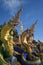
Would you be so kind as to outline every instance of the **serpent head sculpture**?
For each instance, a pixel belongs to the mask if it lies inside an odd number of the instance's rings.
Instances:
[[[12,56],[14,52],[13,45],[14,44],[14,41],[13,41],[13,35],[10,35],[14,33],[11,30],[14,28],[15,28],[16,24],[18,25],[19,24],[19,17],[20,17],[21,7],[16,16],[12,20],[9,21],[9,23],[7,23],[2,27],[2,30],[1,30],[1,36],[0,37],[5,40],[6,43],[4,43],[4,46],[5,46],[6,50],[9,53],[9,56]],[[2,56],[0,56],[0,60],[4,65],[9,65],[9,63],[6,62],[4,59],[4,58],[2,58]],[[10,31],[11,31],[11,34],[10,34]],[[14,23],[14,26],[13,26]],[[10,24],[9,24],[10,23]]]

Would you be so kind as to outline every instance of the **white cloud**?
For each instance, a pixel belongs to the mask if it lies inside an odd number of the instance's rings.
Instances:
[[[3,2],[3,7],[10,12],[11,15],[14,15],[14,11],[15,12],[17,7],[21,5],[21,1],[17,0],[2,0]]]
[[[25,4],[27,3],[23,0],[2,0],[3,2],[3,7],[10,12],[11,15],[14,15],[14,12],[16,12],[16,9],[20,6],[24,4]]]
[[[3,3],[6,8],[8,8],[12,9],[18,7],[20,5],[20,1],[18,0],[3,0]]]

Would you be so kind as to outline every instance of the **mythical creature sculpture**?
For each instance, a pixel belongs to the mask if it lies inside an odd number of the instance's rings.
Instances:
[[[23,44],[22,45],[24,45],[24,47],[28,48],[28,42],[27,42],[27,37],[29,37],[34,32],[34,29],[37,22],[36,20],[35,23],[30,28],[24,31],[21,35],[21,41]],[[24,43],[26,43],[24,44]],[[25,44],[27,44],[25,45]]]
[[[35,26],[37,23],[37,21],[35,21],[34,25],[33,23],[31,27],[23,32],[21,36],[22,36],[22,41],[24,41],[25,40],[27,36],[31,35],[34,31]]]
[[[14,51],[13,48],[13,38],[9,33],[12,28],[12,25],[5,24],[3,28],[2,29],[1,34],[1,38],[5,40],[7,42],[5,43],[4,44],[4,45],[8,54],[10,55],[8,56],[12,56]],[[0,59],[3,59],[0,61],[5,61],[3,62],[2,62],[4,65],[6,62],[0,55]],[[8,65],[7,63],[6,65]],[[4,62],[5,62],[5,63],[4,63]]]
[[[15,17],[14,19],[13,17],[13,19],[8,22],[10,23],[5,24],[2,29],[1,31],[1,35],[0,38],[5,39],[3,40],[7,43],[4,43],[4,45],[8,54],[10,55],[8,56],[13,56],[14,51],[13,47],[14,41],[13,43],[13,38],[12,34],[13,36],[13,32],[11,32],[12,35],[10,35],[10,31],[15,28],[15,26],[19,24],[19,20],[21,9],[20,7],[20,9]],[[3,56],[0,54],[0,62],[4,63],[2,64],[5,65],[11,65],[5,61]]]
[[[26,52],[28,52],[23,54],[23,59],[25,59],[24,57],[26,53],[27,55],[27,59],[26,57],[27,61],[26,62],[30,62],[30,65],[33,61],[35,63],[36,61],[36,65],[38,61],[40,64],[41,60],[40,62],[40,56],[39,58],[36,54],[36,56],[32,53],[34,52],[35,54],[34,50],[36,46],[37,45],[35,45],[31,42],[34,40],[33,31],[34,33],[34,28],[37,22],[37,21],[29,28],[31,29],[28,29],[22,33],[22,43],[23,41],[22,45],[25,47],[24,51],[26,49],[25,53]],[[27,38],[28,38],[28,39],[27,40]],[[29,53],[29,54],[28,55],[28,53]],[[26,60],[24,60],[24,61],[25,61]],[[31,61],[29,61],[29,60],[30,60]]]

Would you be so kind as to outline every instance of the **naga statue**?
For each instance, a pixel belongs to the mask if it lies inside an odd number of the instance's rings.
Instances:
[[[2,27],[2,30],[1,30],[1,35],[0,35],[1,41],[3,41],[3,44],[1,45],[2,47],[5,48],[4,50],[6,50],[6,52],[3,53],[1,53],[2,51],[0,51],[0,63],[2,63],[3,65],[12,65],[6,61],[4,58],[7,58],[7,57],[12,57],[14,53],[14,48],[13,48],[13,45],[15,45],[14,41],[13,41],[13,31],[12,30],[15,29],[16,26],[19,24],[19,17],[20,17],[20,14],[22,9],[20,8],[20,10],[18,12],[17,15],[11,19],[8,23],[5,24],[4,26]],[[0,49],[0,50],[2,50]],[[1,42],[0,43],[1,43]],[[5,54],[4,54],[5,53]],[[4,55],[3,54],[4,54]]]
[[[3,42],[7,52],[9,55],[10,56],[12,56],[14,51],[13,50],[13,43],[11,38],[12,38],[10,34],[9,36],[9,33],[12,28],[12,26],[7,24],[5,24],[1,31],[1,38],[5,41]],[[9,65],[4,59],[4,58],[0,56],[1,61],[4,65]],[[5,64],[5,63],[6,63],[7,64]]]
[[[22,56],[22,59],[19,59],[19,61],[22,60],[21,63],[23,63],[24,60],[24,65],[25,65],[26,62],[26,65],[31,65],[31,64],[40,64],[41,63],[40,57],[37,56],[36,57],[34,51],[33,51],[36,46],[37,46],[32,43],[32,41],[35,40],[33,39],[34,38],[33,32],[34,32],[34,28],[37,22],[37,21],[30,27],[30,29],[28,29],[23,32],[22,32],[22,34],[20,35],[19,40],[20,43],[21,43],[21,46],[18,47],[16,46],[15,48],[16,51],[18,51],[20,54],[19,54],[19,57],[17,56],[19,58],[20,57],[21,58],[21,56]],[[20,55],[22,55],[20,56]],[[21,50],[22,49],[22,50]],[[23,64],[22,65],[23,65]]]
[[[34,55],[34,50],[36,46],[36,44],[35,46],[32,42],[34,39],[34,33],[33,35],[35,25],[37,24],[37,20],[30,28],[31,29],[28,29],[22,33],[21,39],[22,41],[22,49],[24,45],[25,49],[24,47],[25,53],[23,53],[22,57],[24,61],[31,63],[29,64],[31,65],[32,62],[33,64],[36,63],[36,65],[38,61],[40,63],[41,62],[39,57]],[[27,57],[28,58],[25,58],[25,54]],[[26,61],[26,59],[27,59],[27,60]]]
[[[27,46],[28,46],[27,39],[27,37],[31,36],[31,34],[33,34],[35,26],[37,23],[37,21],[35,21],[35,22],[30,28],[26,30],[22,33],[21,38],[22,42],[24,43],[26,43],[22,45],[24,45],[27,44]],[[25,46],[27,49],[28,47]]]

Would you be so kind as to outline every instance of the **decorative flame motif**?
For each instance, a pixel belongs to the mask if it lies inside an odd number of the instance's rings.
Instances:
[[[30,34],[34,32],[35,25],[37,24],[37,19],[34,24],[30,27],[29,31],[29,35]]]
[[[22,9],[21,7],[19,11],[18,11],[16,16],[11,19],[11,21],[14,25],[15,26],[19,24],[20,12],[21,14]]]

